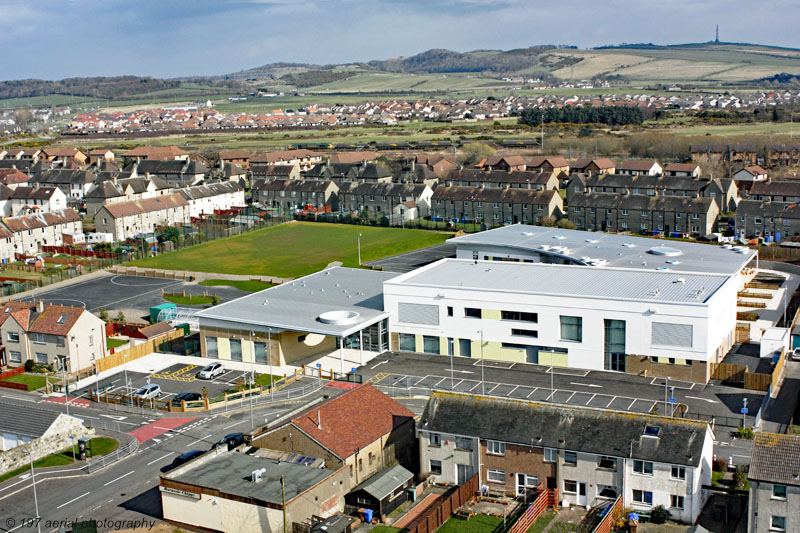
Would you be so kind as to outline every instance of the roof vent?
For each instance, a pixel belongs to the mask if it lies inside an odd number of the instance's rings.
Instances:
[[[317,317],[317,320],[325,324],[338,325],[346,325],[354,323],[358,320],[359,314],[358,312],[345,310],[339,310],[337,311],[331,311],[323,313]]]
[[[685,278],[679,278],[675,280],[674,279],[673,283],[680,284],[685,284],[686,282]]]
[[[263,474],[266,472],[266,468],[260,468],[262,469],[258,469],[251,472],[251,481],[255,483],[259,483],[262,479]]]
[[[623,247],[632,248],[636,247],[636,244],[632,243],[623,243],[622,245]]]
[[[522,232],[521,235],[524,236],[534,236],[534,233],[529,231],[527,232]]]
[[[585,242],[589,243],[594,244],[598,242],[598,240],[593,238],[589,238],[591,239],[586,239]]]
[[[555,235],[551,238],[558,240],[562,240],[566,239],[566,236],[558,234],[559,235]]]
[[[668,256],[670,257],[675,256],[682,255],[683,252],[679,249],[671,247],[665,246],[657,246],[648,250],[647,253],[654,255],[663,256]]]

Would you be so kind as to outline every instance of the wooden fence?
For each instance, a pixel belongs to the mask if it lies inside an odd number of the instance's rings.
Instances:
[[[600,522],[593,531],[593,533],[610,533],[621,515],[623,510],[622,496],[619,496]]]
[[[43,252],[52,253],[64,254],[83,257],[88,257],[108,259],[121,257],[118,254],[113,254],[110,252],[92,251],[81,249],[76,249],[66,246],[43,246],[42,248]]]
[[[97,369],[98,373],[121,365],[128,361],[132,361],[154,352],[157,351],[157,347],[161,344],[184,336],[184,329],[179,329],[157,338],[146,341],[143,343],[109,355],[97,360]]]
[[[771,390],[777,394],[779,384],[786,366],[788,358],[786,351],[782,351],[781,355],[773,370],[771,377]]]
[[[718,363],[712,363],[711,370],[711,378],[714,379],[736,381],[741,381],[744,388],[749,390],[764,391],[768,389],[774,378],[775,372],[768,374],[754,373],[749,371],[745,365]]]
[[[540,493],[534,502],[527,508],[523,514],[515,523],[511,528],[508,533],[525,533],[528,529],[548,507],[556,508],[557,504],[557,489],[546,489]]]
[[[187,280],[192,276],[186,272],[169,272],[161,270],[152,270],[122,267],[114,267],[109,269],[109,272],[116,274],[138,276],[162,279]]]
[[[8,388],[12,389],[28,391],[28,386],[24,384],[2,381],[7,378],[15,376],[25,372],[23,365],[19,367],[5,372],[0,373],[0,387]]]
[[[452,488],[440,496],[436,502],[408,525],[404,529],[409,533],[432,533],[446,521],[453,513],[457,509],[475,497],[479,489],[479,482],[477,474],[463,484]]]

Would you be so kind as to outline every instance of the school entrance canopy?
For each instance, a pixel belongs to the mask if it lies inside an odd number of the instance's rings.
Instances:
[[[383,282],[398,274],[338,267],[334,267],[198,312],[202,354],[207,357],[277,365],[295,365],[312,363],[315,359],[339,353],[339,372],[345,373],[345,351],[352,362],[364,363],[364,352],[380,353],[388,349],[388,313],[383,310]]]

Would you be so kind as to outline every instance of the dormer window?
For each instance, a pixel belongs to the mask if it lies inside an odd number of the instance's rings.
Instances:
[[[643,436],[647,437],[651,437],[658,438],[660,433],[660,428],[661,427],[649,424],[645,426]]]

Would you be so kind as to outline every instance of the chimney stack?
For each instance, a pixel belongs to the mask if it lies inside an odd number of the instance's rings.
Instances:
[[[321,416],[319,408],[318,410],[318,429],[322,430],[321,421]]]
[[[43,313],[44,311],[44,303],[41,299],[37,299],[36,302],[36,312],[39,313]]]

